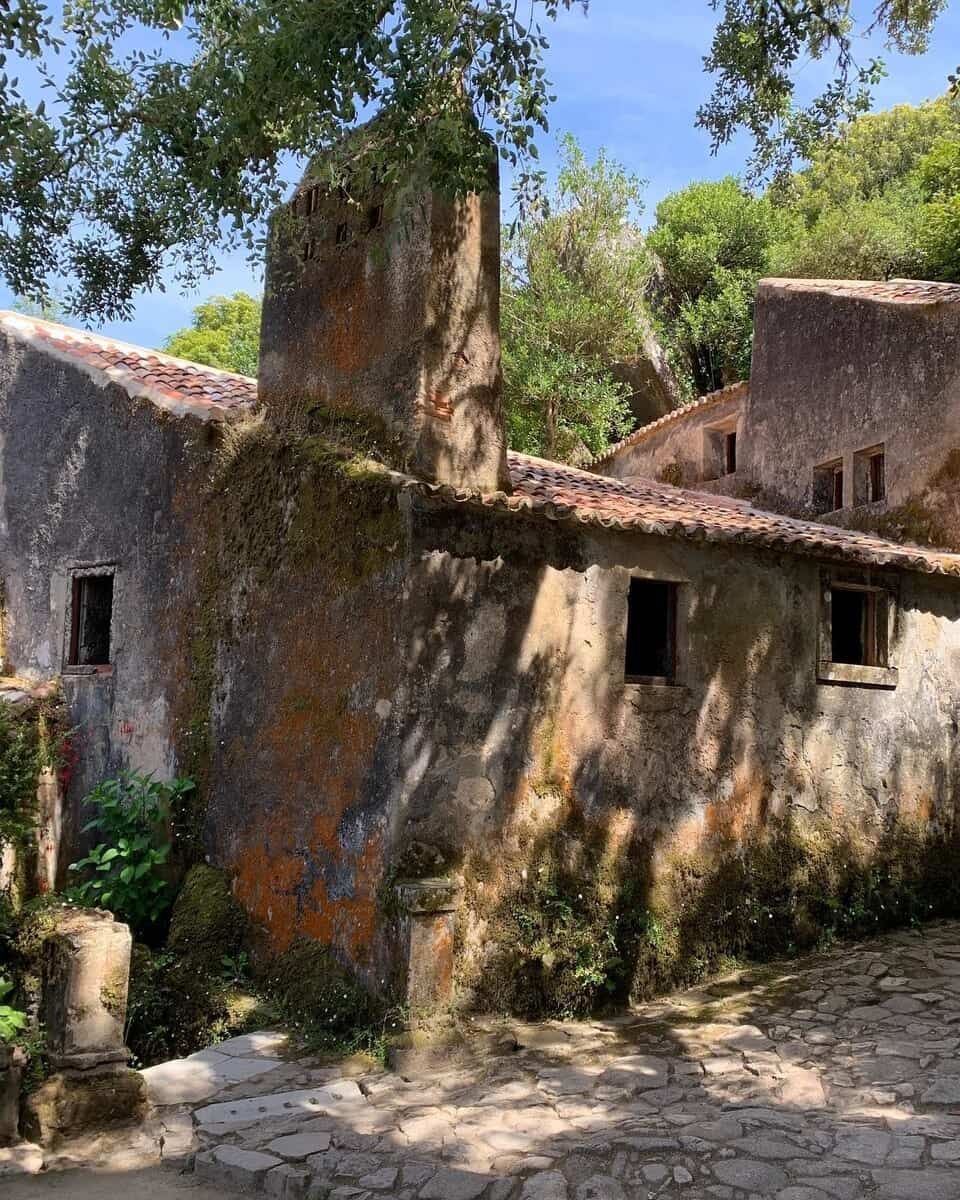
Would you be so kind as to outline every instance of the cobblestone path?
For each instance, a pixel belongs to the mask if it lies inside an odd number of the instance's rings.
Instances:
[[[487,1041],[500,1046],[473,1066],[404,1075],[380,1072],[350,1078],[285,1056],[282,1035],[252,1035],[147,1072],[152,1095],[168,1125],[168,1153],[195,1154],[196,1173],[232,1192],[252,1190],[291,1200],[696,1200],[859,1200],[960,1200],[960,922],[836,948],[785,971],[755,973],[638,1008],[614,1019],[568,1024],[480,1023]]]

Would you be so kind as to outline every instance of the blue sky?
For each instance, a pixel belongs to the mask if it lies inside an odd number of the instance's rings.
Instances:
[[[552,42],[547,61],[558,98],[552,111],[552,134],[541,142],[541,158],[549,170],[556,162],[556,136],[573,131],[590,155],[602,146],[648,183],[645,193],[646,221],[662,197],[693,180],[742,173],[750,146],[741,140],[711,157],[708,137],[694,126],[695,110],[711,90],[701,66],[717,16],[706,0],[592,0],[589,16],[576,9],[565,13],[548,32]],[[259,291],[260,277],[241,253],[224,259],[220,270],[195,293],[182,295],[175,290],[140,297],[132,321],[103,325],[103,332],[138,344],[158,346],[171,331],[189,323],[192,307],[207,295],[238,290]],[[955,0],[941,20],[928,55],[912,59],[884,53],[890,71],[876,93],[876,108],[931,98],[944,90],[946,77],[960,63],[960,0]],[[812,93],[825,77],[819,64],[809,64],[801,74],[802,90]],[[13,297],[0,285],[0,307],[9,307]],[[863,46],[864,60],[880,47]]]

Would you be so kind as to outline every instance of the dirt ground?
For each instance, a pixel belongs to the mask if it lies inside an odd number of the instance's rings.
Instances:
[[[18,1180],[4,1179],[2,1186],[3,1200],[46,1200],[54,1198],[65,1200],[234,1200],[236,1193],[206,1186],[191,1175],[180,1175],[175,1172],[158,1168],[117,1172],[76,1170],[47,1173]]]

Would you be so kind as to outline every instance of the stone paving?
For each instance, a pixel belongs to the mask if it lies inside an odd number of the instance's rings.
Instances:
[[[282,1034],[254,1034],[145,1073],[167,1133],[166,1154],[232,1193],[258,1191],[284,1200],[753,1200],[764,1196],[782,1200],[960,1200],[960,923],[945,923],[838,949],[780,971],[749,973],[605,1020],[568,1024],[477,1023],[477,1036],[494,1049],[467,1065],[413,1073],[378,1071],[354,1076],[291,1056]]]

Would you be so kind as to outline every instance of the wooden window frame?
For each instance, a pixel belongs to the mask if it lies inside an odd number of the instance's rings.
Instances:
[[[891,663],[892,648],[899,612],[899,581],[897,576],[866,574],[847,571],[824,571],[821,580],[820,626],[817,678],[819,682],[894,689],[898,682],[898,669]],[[837,591],[851,591],[865,593],[864,619],[867,627],[864,632],[864,663],[842,663],[833,661],[833,629],[832,616],[833,594]]]

